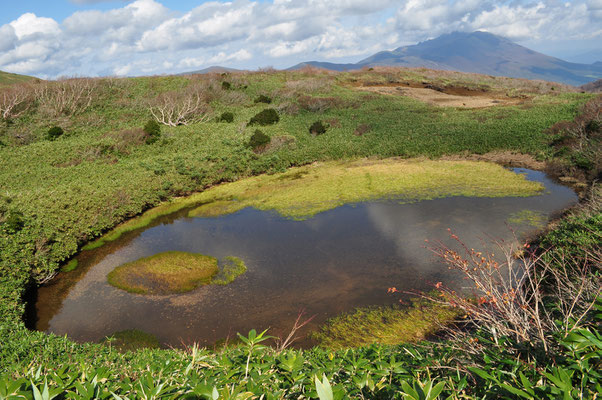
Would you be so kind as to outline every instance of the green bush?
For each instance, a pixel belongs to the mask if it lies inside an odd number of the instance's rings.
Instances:
[[[321,122],[323,121],[316,121],[310,126],[309,131],[312,135],[320,135],[325,133],[327,129],[327,127]]]
[[[225,90],[230,90],[231,88],[231,83],[227,81],[223,81],[221,85],[222,85],[222,89]]]
[[[159,124],[154,120],[149,120],[145,125],[143,129],[147,136],[146,140],[146,144],[151,144],[157,141],[160,137],[161,132],[161,128]]]
[[[13,211],[8,213],[0,226],[8,233],[12,234],[17,232],[21,230],[24,226],[25,222],[22,213]]]
[[[573,154],[572,159],[574,164],[578,167],[585,170],[590,170],[594,168],[594,162],[591,160],[585,155],[582,153],[578,152]]]
[[[267,96],[262,94],[263,95],[259,95],[254,101],[254,103],[260,103],[271,104],[272,100],[271,98]]]
[[[248,145],[255,150],[264,146],[270,143],[271,139],[270,136],[267,135],[260,130],[258,128],[251,137]]]
[[[64,134],[64,132],[62,128],[58,126],[53,126],[55,127],[51,127],[47,132],[47,136],[46,134],[47,139],[52,141],[56,139]]]
[[[223,112],[219,118],[219,122],[221,122],[232,123],[234,119],[234,114],[231,112]]]
[[[600,122],[596,120],[590,120],[585,127],[586,132],[592,134],[590,133],[595,133],[600,131],[602,126]]]
[[[275,109],[268,108],[260,112],[251,118],[248,125],[256,125],[265,126],[274,124],[279,122],[279,118],[278,114]]]

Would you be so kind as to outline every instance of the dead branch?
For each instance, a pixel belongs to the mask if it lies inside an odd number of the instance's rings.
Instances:
[[[95,80],[87,78],[75,78],[52,82],[46,82],[35,88],[35,96],[40,105],[41,109],[52,117],[65,116],[70,117],[82,113],[89,108],[92,102],[94,91],[98,88]]]
[[[295,336],[299,330],[312,321],[315,315],[303,320],[302,319],[305,314],[305,311],[300,311],[295,321],[295,322],[288,335],[284,340],[280,337],[275,339],[276,343],[276,351],[281,352],[293,344],[299,338]]]
[[[158,123],[169,126],[187,125],[190,123],[207,121],[210,117],[208,104],[205,101],[202,91],[197,87],[192,87],[182,91],[172,91],[160,94],[154,101],[149,104],[149,111]]]
[[[509,246],[496,243],[503,254],[502,261],[498,261],[493,254],[485,254],[469,248],[452,233],[451,237],[456,240],[464,251],[460,252],[441,244],[431,250],[445,262],[451,269],[460,271],[471,284],[472,296],[457,292],[439,282],[436,286],[440,297],[422,296],[444,304],[461,309],[466,315],[466,322],[484,329],[490,333],[494,341],[503,336],[511,337],[518,341],[528,341],[542,344],[546,352],[549,348],[549,335],[554,332],[559,332],[565,335],[581,326],[601,292],[599,276],[592,269],[600,268],[602,257],[600,251],[588,255],[589,259],[579,264],[566,258],[549,260],[544,256],[546,252],[535,253],[527,243],[519,250],[516,244]],[[460,340],[466,340],[466,336],[452,327],[452,336]],[[564,322],[560,326],[554,322],[559,319]],[[554,301],[554,308],[549,307],[550,301]]]
[[[0,93],[0,118],[6,121],[17,118],[27,111],[31,105],[32,101],[31,89],[29,86],[21,85],[15,85],[4,89]]]

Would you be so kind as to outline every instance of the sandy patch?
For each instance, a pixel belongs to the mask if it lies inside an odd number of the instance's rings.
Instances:
[[[480,93],[473,95],[465,95],[449,94],[435,89],[395,86],[371,86],[367,87],[357,87],[357,90],[388,95],[406,96],[434,105],[444,107],[453,107],[478,108],[517,104],[519,103],[519,99],[503,98],[498,98],[487,96],[486,93]]]

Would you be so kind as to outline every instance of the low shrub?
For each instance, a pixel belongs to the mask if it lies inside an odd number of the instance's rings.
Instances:
[[[271,108],[267,108],[260,112],[251,118],[248,125],[256,125],[265,126],[274,124],[279,122],[279,117],[277,111]]]
[[[143,129],[143,131],[147,134],[146,143],[147,144],[151,144],[157,141],[160,137],[161,132],[161,128],[158,122],[154,120],[149,120],[145,125]]]
[[[56,139],[64,134],[64,130],[60,127],[58,126],[54,126],[49,129],[46,136],[48,140],[52,141]]]
[[[341,98],[333,97],[316,97],[303,95],[298,98],[298,104],[300,108],[306,111],[323,113],[324,112],[331,109],[344,107],[345,102]]]
[[[263,95],[259,95],[256,99],[255,97],[254,103],[260,103],[271,104],[272,100],[271,98],[267,96],[262,94]]]
[[[362,136],[366,133],[368,133],[371,129],[370,125],[366,124],[361,124],[359,125],[358,125],[354,132],[354,135],[358,136]]]
[[[313,135],[320,135],[325,133],[327,129],[327,128],[323,123],[322,121],[315,121],[309,128],[309,132]]]
[[[260,149],[270,143],[271,139],[270,136],[267,135],[260,130],[258,128],[251,137],[248,145],[254,150]]]
[[[223,90],[230,90],[231,88],[231,83],[227,81],[223,81],[221,85]]]
[[[0,227],[7,233],[11,234],[15,233],[19,231],[24,227],[25,223],[22,213],[17,211],[11,211],[5,216],[3,221],[0,221]]]
[[[219,118],[219,122],[221,122],[232,123],[234,119],[234,114],[231,112],[225,112],[221,114]]]

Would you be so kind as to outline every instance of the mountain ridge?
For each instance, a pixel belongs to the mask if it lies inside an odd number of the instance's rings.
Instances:
[[[566,61],[540,53],[517,44],[506,38],[482,31],[470,32],[455,32],[443,35],[414,45],[399,47],[390,51],[380,51],[355,63],[343,64],[313,61],[303,62],[288,69],[291,70],[298,69],[308,65],[338,71],[360,69],[365,67],[382,66],[417,67],[465,72],[517,78],[538,79],[563,83],[579,86],[602,78],[602,61],[591,64],[579,64]]]

